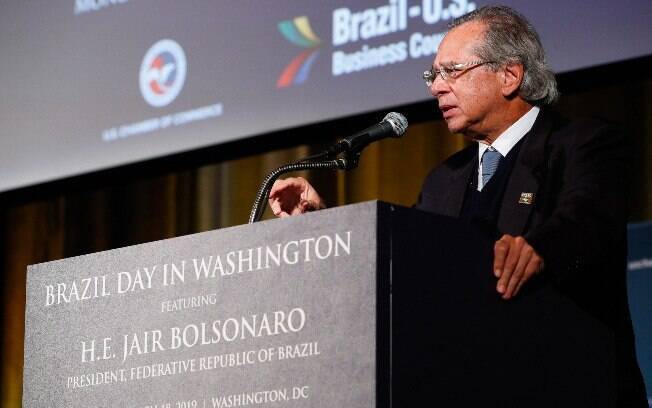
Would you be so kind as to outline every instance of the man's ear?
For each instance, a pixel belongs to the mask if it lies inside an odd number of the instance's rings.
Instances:
[[[504,97],[511,97],[515,95],[518,91],[523,80],[524,68],[522,64],[518,63],[507,63],[503,68],[501,78],[501,85],[502,93]]]

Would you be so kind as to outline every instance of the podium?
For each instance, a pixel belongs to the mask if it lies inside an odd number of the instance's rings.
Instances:
[[[23,400],[23,407],[65,406],[194,407],[228,407],[256,405],[310,407],[496,406],[513,407],[613,406],[613,338],[607,329],[542,279],[531,282],[515,300],[503,301],[495,290],[496,280],[491,272],[493,242],[467,224],[448,218],[374,201],[276,220],[208,232],[35,265],[28,267]]]

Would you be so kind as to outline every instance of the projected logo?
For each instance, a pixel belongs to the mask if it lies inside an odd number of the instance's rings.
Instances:
[[[155,107],[162,107],[167,105],[173,101],[179,94],[183,87],[186,76],[186,58],[183,50],[177,42],[169,39],[164,39],[153,44],[145,55],[141,64],[139,79],[140,90],[143,97],[148,104]]]
[[[300,47],[306,49],[293,59],[284,69],[278,79],[276,84],[277,88],[281,88],[293,85],[303,84],[307,80],[311,68],[318,55],[318,50],[321,44],[321,40],[315,35],[306,16],[301,16],[290,20],[285,20],[278,23],[278,28],[281,34],[290,42]]]

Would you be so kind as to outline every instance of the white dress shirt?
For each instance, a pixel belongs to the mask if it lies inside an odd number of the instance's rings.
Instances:
[[[478,143],[478,177],[477,190],[481,191],[483,187],[482,170],[482,157],[485,151],[491,146],[505,158],[509,152],[531,129],[540,111],[539,107],[534,106],[500,135],[496,139],[491,145],[483,143]]]

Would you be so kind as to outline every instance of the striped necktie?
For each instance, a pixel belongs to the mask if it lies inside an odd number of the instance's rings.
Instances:
[[[482,173],[483,189],[486,185],[494,174],[503,156],[496,150],[491,146],[483,153],[482,160]]]

